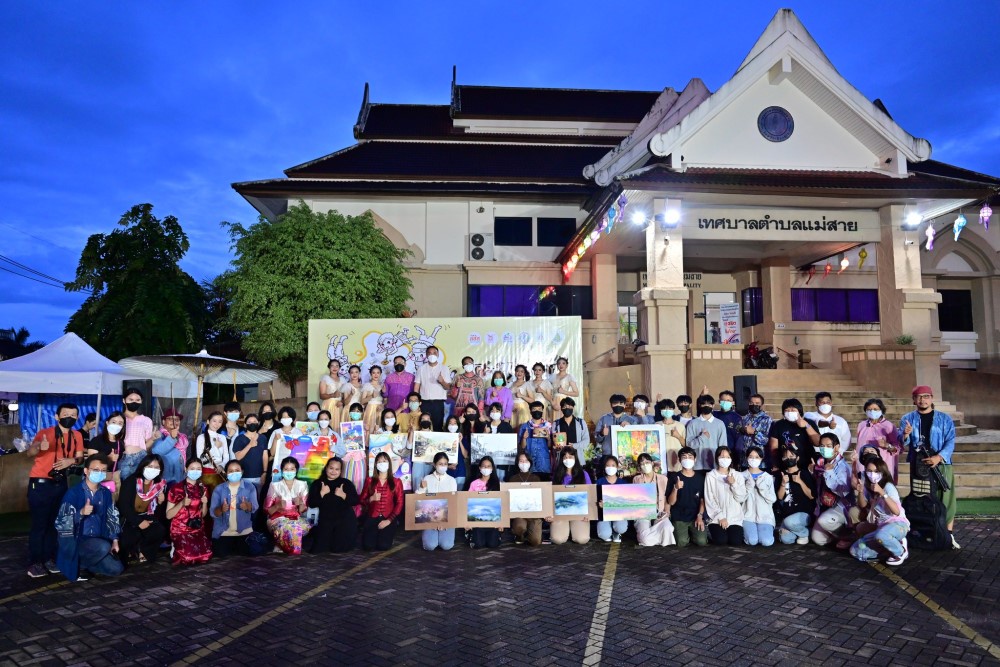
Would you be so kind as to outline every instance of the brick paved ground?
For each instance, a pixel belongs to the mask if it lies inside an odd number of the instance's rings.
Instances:
[[[23,571],[24,538],[0,540],[0,665],[64,665],[170,664],[208,647],[199,664],[253,664],[466,665],[582,665],[586,650],[601,649],[603,665],[900,664],[1000,664],[997,660],[874,568],[816,547],[641,549],[626,541],[619,549],[609,611],[602,641],[595,642],[590,633],[610,544],[530,548],[508,545],[495,550],[425,554],[415,542],[348,576],[343,574],[368,562],[369,555],[237,558],[177,570],[164,563],[129,570],[122,578],[71,585],[56,577],[30,580]],[[995,569],[1000,521],[966,521],[959,524],[962,552],[916,553],[897,573],[991,642],[1000,643],[1000,582]],[[231,642],[227,636],[249,626],[253,629]]]

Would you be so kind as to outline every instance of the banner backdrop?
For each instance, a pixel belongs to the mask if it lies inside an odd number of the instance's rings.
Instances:
[[[515,365],[523,364],[530,368],[536,361],[545,364],[553,373],[556,359],[565,356],[569,362],[568,370],[582,387],[583,375],[580,317],[481,318],[430,318],[315,320],[309,322],[308,393],[310,400],[318,400],[318,385],[330,359],[340,360],[342,380],[349,380],[348,369],[353,363],[362,367],[362,382],[368,382],[370,366],[377,365],[383,369],[383,377],[392,371],[393,357],[400,355],[406,358],[406,371],[413,373],[425,363],[427,346],[434,345],[440,350],[443,364],[454,371],[459,368],[463,356],[472,356],[480,374],[488,379],[495,370],[500,370],[513,379]],[[585,414],[583,396],[576,399],[578,414]]]

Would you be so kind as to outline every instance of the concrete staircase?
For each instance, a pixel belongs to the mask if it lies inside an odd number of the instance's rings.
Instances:
[[[765,397],[765,409],[773,418],[780,418],[782,401],[793,397],[799,399],[807,412],[815,411],[815,393],[828,390],[832,396],[835,414],[847,420],[851,426],[852,434],[856,432],[856,426],[864,417],[863,403],[870,398],[879,398],[886,405],[886,418],[898,423],[903,414],[913,410],[911,396],[893,396],[880,392],[867,390],[849,376],[839,371],[822,369],[809,369],[795,370],[780,369],[772,370],[743,371],[757,376],[758,392]],[[1000,431],[979,431],[975,425],[963,423],[963,414],[953,405],[944,401],[935,401],[935,408],[950,415],[956,422],[956,450],[953,463],[959,498],[1000,497]],[[899,485],[902,495],[909,492],[909,466],[901,462]]]

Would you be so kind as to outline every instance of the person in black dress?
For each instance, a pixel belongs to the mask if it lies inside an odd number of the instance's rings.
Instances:
[[[166,483],[163,479],[163,464],[161,456],[150,454],[141,461],[134,474],[122,481],[117,502],[121,524],[120,546],[125,559],[135,558],[141,563],[154,561],[158,554],[160,546],[167,534],[164,512],[166,505]]]
[[[359,502],[359,497],[353,482],[342,476],[343,462],[339,457],[332,457],[328,461],[320,477],[311,484],[308,500],[308,507],[319,509],[318,523],[310,532],[313,541],[310,553],[321,553],[329,551],[340,553],[351,551],[356,546],[358,520],[354,508]]]

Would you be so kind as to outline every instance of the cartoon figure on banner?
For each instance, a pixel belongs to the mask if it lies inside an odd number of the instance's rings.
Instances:
[[[428,347],[434,345],[438,334],[443,327],[439,324],[429,335],[419,326],[415,327],[419,335],[416,339],[412,341],[410,354],[407,356],[408,360],[413,362],[413,367],[411,372],[415,373],[426,362],[426,351]]]
[[[335,360],[339,362],[341,367],[340,374],[343,379],[347,379],[349,376],[347,372],[349,365],[349,360],[344,348],[344,343],[348,340],[348,335],[335,336],[331,337],[327,352],[328,360]]]
[[[362,380],[367,382],[370,378],[368,370],[373,366],[381,367],[384,373],[389,371],[392,358],[397,355],[406,357],[410,352],[406,346],[411,343],[414,339],[408,337],[408,329],[404,329],[396,333],[372,331],[366,334],[361,342],[363,351],[358,354],[365,354],[363,360],[358,362],[362,369]]]

